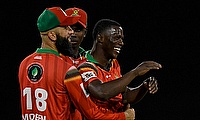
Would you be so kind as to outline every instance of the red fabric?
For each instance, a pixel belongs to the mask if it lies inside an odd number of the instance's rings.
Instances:
[[[84,80],[84,87],[87,88],[88,84],[94,80],[98,79],[102,81],[102,82],[106,82],[114,80],[117,78],[121,77],[121,74],[120,67],[117,60],[115,58],[112,62],[112,65],[109,71],[107,71],[103,69],[97,65],[93,64],[93,65],[98,71],[98,73],[93,69],[89,67],[86,67],[80,68],[79,72],[83,75],[85,73],[92,72],[96,75],[95,77],[91,77]],[[124,106],[122,102],[122,94],[120,94],[112,98],[107,101],[102,101],[95,98],[92,98],[97,105],[101,108],[103,112],[107,112],[105,111],[112,113],[119,112],[121,111],[123,106]]]
[[[82,111],[82,114],[88,119],[99,119],[103,120],[106,119],[121,120],[125,120],[125,113],[117,113],[113,114],[105,113],[100,112],[98,108],[92,101],[90,97],[86,97],[84,93],[84,89],[81,88],[82,80],[77,69],[73,66],[69,64],[60,57],[53,54],[37,53],[33,53],[33,54],[24,59],[21,63],[19,69],[19,80],[21,92],[21,101],[22,115],[24,119],[34,119],[59,120],[70,120],[75,119],[70,113],[71,108],[72,104],[80,111]],[[36,65],[41,67],[35,67]],[[65,76],[67,72],[67,77]]]

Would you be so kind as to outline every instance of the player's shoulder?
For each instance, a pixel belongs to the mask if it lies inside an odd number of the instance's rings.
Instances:
[[[89,69],[92,69],[96,71],[97,72],[98,71],[95,64],[91,62],[87,61],[82,63],[77,67],[78,70],[83,69],[87,69],[85,68]]]
[[[86,61],[82,63],[76,68],[79,69],[88,67],[91,68],[95,68],[95,64],[91,62],[87,61]]]
[[[80,74],[76,67],[72,65],[68,68],[68,69],[66,73],[65,79],[66,78],[73,78],[80,75]]]
[[[25,57],[21,62],[21,64],[32,58],[34,58],[35,54],[35,53],[36,52],[32,53]]]

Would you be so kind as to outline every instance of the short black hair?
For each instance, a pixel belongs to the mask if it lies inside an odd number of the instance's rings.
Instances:
[[[121,26],[118,22],[110,19],[102,19],[98,21],[95,25],[93,29],[92,35],[94,42],[96,39],[97,35],[103,32],[103,31],[109,29],[107,28],[112,28],[110,27],[114,25],[117,26]]]

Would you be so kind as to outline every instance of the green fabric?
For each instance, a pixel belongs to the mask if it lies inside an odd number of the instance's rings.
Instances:
[[[85,57],[87,58],[87,61],[95,63],[99,64],[98,63],[94,58],[93,58],[91,54],[90,55],[91,50],[87,50],[89,51],[86,51]]]
[[[79,47],[79,54],[83,55],[82,54],[86,51],[81,47]]]
[[[49,49],[38,48],[36,51],[36,53],[49,53],[54,54],[58,56],[60,56],[58,52],[53,50]]]
[[[42,14],[38,17],[37,24],[38,28],[40,32],[44,32],[48,30],[58,26],[59,24],[60,26],[60,21],[59,20],[55,14],[49,10],[44,10]]]

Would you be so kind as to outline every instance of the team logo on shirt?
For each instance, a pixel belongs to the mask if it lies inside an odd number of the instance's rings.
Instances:
[[[28,69],[28,77],[32,82],[36,82],[39,81],[42,75],[43,71],[42,67],[38,64],[33,64],[29,66]]]
[[[85,82],[89,80],[91,78],[96,77],[96,76],[93,71],[87,71],[89,72],[85,72],[81,74],[82,77]]]
[[[72,16],[76,16],[79,15],[79,11],[78,10],[74,10]]]

